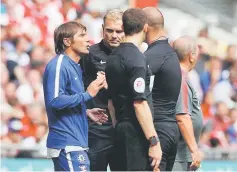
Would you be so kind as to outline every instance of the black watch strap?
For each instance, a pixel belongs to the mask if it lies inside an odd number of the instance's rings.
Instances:
[[[159,143],[159,138],[155,136],[153,136],[149,138],[150,146],[154,146],[157,145],[158,141]]]

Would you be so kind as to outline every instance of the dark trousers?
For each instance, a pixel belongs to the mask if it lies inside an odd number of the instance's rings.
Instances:
[[[107,171],[107,166],[109,165],[110,166],[110,170],[113,171],[114,170],[115,158],[116,156],[114,150],[114,131],[113,127],[108,125],[106,126],[99,126],[97,124],[93,125],[89,125],[89,137],[88,141],[89,145],[89,150],[88,154],[90,161],[90,170],[93,171]]]
[[[106,149],[102,151],[94,153],[93,152],[89,152],[88,154],[90,161],[90,170],[93,171],[107,171],[108,164],[110,166],[110,170],[113,171],[114,171],[114,168],[116,161],[114,160],[116,155],[114,153],[114,147],[112,147],[107,149]]]
[[[179,138],[180,134],[178,126],[176,122],[154,122],[155,127],[160,140],[161,147],[162,151],[162,160],[161,160],[159,168],[160,168],[160,171],[172,171],[175,160]]]
[[[121,121],[117,123],[116,128],[115,146],[115,150],[116,154],[115,155],[117,160],[116,161],[116,166],[115,170],[118,171],[145,171],[149,169],[149,165],[148,150],[149,144],[145,137],[143,132],[139,126],[139,124],[133,124],[132,122],[126,121]]]

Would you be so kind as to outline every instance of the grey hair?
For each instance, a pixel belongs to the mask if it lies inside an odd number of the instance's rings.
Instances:
[[[122,20],[123,12],[122,10],[118,9],[112,9],[114,10],[109,10],[105,15],[103,19],[105,23],[106,19],[118,20]]]

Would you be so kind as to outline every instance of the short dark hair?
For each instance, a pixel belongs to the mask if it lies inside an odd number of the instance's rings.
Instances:
[[[64,42],[63,43],[64,38],[73,38],[73,37],[79,30],[86,31],[86,27],[83,25],[77,22],[72,21],[63,24],[56,28],[54,32],[54,38],[55,50],[56,54],[60,54],[64,52],[65,51],[65,47]]]
[[[144,26],[147,22],[147,16],[145,12],[141,9],[137,8],[131,8],[127,10],[123,13],[123,19],[122,17],[123,22],[123,26],[125,35],[133,35],[133,34],[141,32],[143,30]]]

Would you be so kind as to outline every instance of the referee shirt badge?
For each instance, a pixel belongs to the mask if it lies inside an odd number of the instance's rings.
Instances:
[[[78,161],[81,163],[85,161],[85,159],[84,155],[81,154],[80,156],[79,154]]]
[[[134,81],[134,90],[138,93],[144,93],[145,89],[145,82],[143,78],[140,77],[138,78]]]

